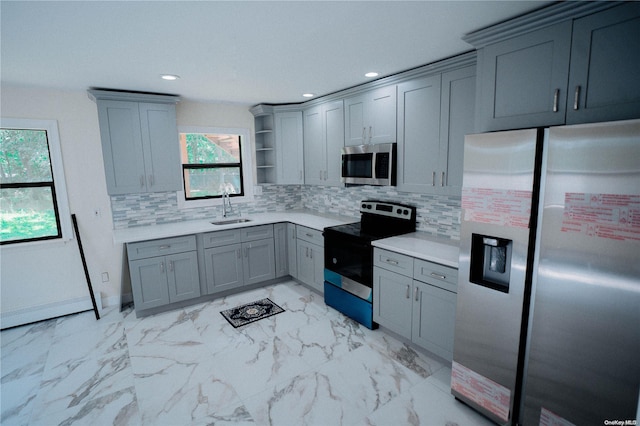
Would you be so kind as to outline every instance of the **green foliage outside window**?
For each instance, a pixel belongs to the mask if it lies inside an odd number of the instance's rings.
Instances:
[[[60,232],[54,200],[54,188],[47,136],[47,132],[43,130],[0,129],[0,242],[5,243],[56,237],[60,236]]]

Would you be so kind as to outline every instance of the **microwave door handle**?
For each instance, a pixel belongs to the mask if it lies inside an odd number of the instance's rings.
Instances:
[[[376,172],[376,168],[377,154],[378,153],[374,152],[372,154],[372,175],[373,179],[377,179]]]

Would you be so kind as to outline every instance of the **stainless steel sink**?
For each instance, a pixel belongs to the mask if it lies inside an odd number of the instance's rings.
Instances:
[[[242,218],[237,218],[235,219],[229,219],[211,222],[211,224],[216,225],[225,225],[243,223],[250,222],[251,220],[252,219]]]

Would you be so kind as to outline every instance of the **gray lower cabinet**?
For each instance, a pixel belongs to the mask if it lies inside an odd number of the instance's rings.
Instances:
[[[127,244],[132,290],[136,312],[172,303],[186,300],[200,296],[200,288],[195,236],[187,236]]]
[[[452,357],[455,321],[457,270],[445,266],[376,248],[374,252],[374,275],[373,318],[375,322],[404,337],[416,344],[451,362]]]
[[[321,231],[301,226],[296,226],[297,242],[297,279],[313,288],[321,293],[324,293],[324,240]]]
[[[251,227],[206,233],[203,238],[207,290],[210,294],[272,279],[276,276],[274,236],[274,225],[262,225]]]
[[[289,274],[294,278],[298,279],[297,264],[297,242],[296,225],[291,223],[287,223],[287,253]]]
[[[277,278],[285,276],[289,274],[288,243],[288,223],[278,223],[273,225],[274,229],[275,266],[275,277]]]

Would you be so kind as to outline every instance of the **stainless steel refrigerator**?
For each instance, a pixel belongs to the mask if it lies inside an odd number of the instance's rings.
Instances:
[[[603,425],[607,421],[632,421],[638,419],[640,379],[640,120],[468,135],[465,142],[458,294],[451,390],[453,395],[501,425]]]

